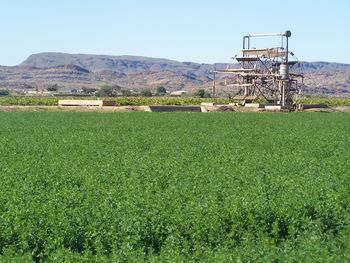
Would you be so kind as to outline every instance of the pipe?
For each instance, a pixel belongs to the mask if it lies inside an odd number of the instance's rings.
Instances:
[[[288,29],[287,31],[278,33],[269,33],[255,34],[251,34],[244,36],[247,37],[258,37],[273,36],[283,36],[287,37],[287,38],[291,36],[291,33]]]
[[[245,37],[258,37],[273,36],[283,36],[286,34],[284,33],[264,33],[260,34],[250,34]]]

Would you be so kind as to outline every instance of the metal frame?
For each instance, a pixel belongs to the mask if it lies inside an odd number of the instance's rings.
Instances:
[[[231,86],[236,89],[236,93],[233,99],[240,99],[250,97],[264,98],[270,103],[281,106],[281,108],[295,108],[295,102],[297,95],[302,93],[303,81],[303,75],[301,66],[299,62],[289,50],[289,39],[291,36],[291,31],[286,31],[282,33],[251,34],[243,36],[243,48],[241,52],[233,57],[239,64],[240,68],[233,68],[229,66],[225,69],[218,70],[214,69],[213,87],[214,97],[216,90],[216,82],[217,78],[216,74],[221,74],[226,75],[233,74],[237,77],[233,83],[227,84],[227,80],[225,80],[226,86]],[[281,46],[279,47],[257,49],[251,47],[252,39],[259,37],[281,37]]]

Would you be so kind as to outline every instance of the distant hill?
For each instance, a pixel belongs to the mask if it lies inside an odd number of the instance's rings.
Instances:
[[[62,88],[97,87],[104,84],[116,84],[123,87],[132,89],[153,88],[162,85],[171,90],[186,89],[191,90],[199,88],[210,88],[212,85],[212,75],[211,71],[214,67],[221,68],[226,67],[226,64],[202,64],[190,62],[181,62],[167,59],[132,56],[116,56],[77,54],[54,53],[40,53],[29,56],[24,62],[17,66],[13,67],[0,67],[0,88],[20,89],[29,88],[44,88],[48,85],[52,84],[56,84]],[[305,75],[305,82],[308,92],[322,94],[350,94],[350,64],[346,64],[322,62],[303,62],[302,65]]]
[[[302,62],[302,66],[304,70],[305,73],[310,72],[319,71],[326,71],[345,70],[350,70],[350,64],[337,63],[323,62]]]
[[[165,59],[131,56],[118,56],[96,55],[76,54],[54,53],[40,53],[29,56],[20,66],[27,66],[45,68],[56,67],[62,65],[76,65],[93,72],[106,71],[104,70],[113,71],[122,71],[125,73],[131,73],[147,71],[153,71],[161,69],[171,69],[173,70],[182,69],[187,66],[180,62]]]

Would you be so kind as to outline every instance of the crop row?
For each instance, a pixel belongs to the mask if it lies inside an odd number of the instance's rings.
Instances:
[[[198,105],[205,102],[227,103],[232,102],[227,98],[207,98],[185,97],[111,97],[107,98],[100,98],[103,99],[116,101],[117,105],[133,105],[137,106],[142,105]],[[26,106],[53,106],[58,104],[59,97],[0,97],[0,106],[9,106],[13,105]],[[328,106],[350,106],[350,98],[307,98],[303,100],[299,100],[298,103],[313,104],[324,104]],[[93,97],[72,97],[72,99],[98,99]],[[65,97],[61,99],[69,99],[69,97]]]
[[[141,105],[199,105],[203,102],[212,102],[214,101],[220,103],[229,103],[229,98],[220,98],[214,99],[206,98],[184,97],[185,98],[167,97],[109,97],[107,98],[98,98],[101,99],[116,101],[117,105],[123,106],[128,105],[132,105],[136,106]],[[38,105],[53,106],[58,104],[59,97],[0,97],[0,106],[20,105],[25,106],[33,106]],[[94,97],[72,97],[71,99],[82,99],[84,100],[99,99]],[[65,97],[61,99],[70,99],[70,98]]]

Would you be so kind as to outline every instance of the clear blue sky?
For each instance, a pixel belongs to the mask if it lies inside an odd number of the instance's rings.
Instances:
[[[241,49],[242,35],[249,33],[280,32],[289,29],[293,32],[290,41],[291,48],[300,60],[313,61],[325,61],[350,63],[350,0],[302,0],[286,1],[279,0],[251,1],[218,0],[214,1],[204,0],[122,0],[1,0],[0,25],[1,32],[0,53],[0,65],[17,65],[31,54],[42,52],[58,52],[121,55],[138,55],[174,59],[180,61],[191,61],[204,63],[229,62],[229,58]]]

